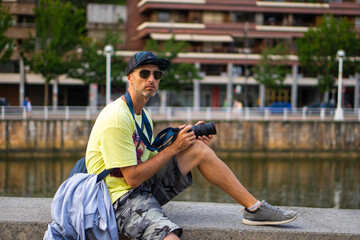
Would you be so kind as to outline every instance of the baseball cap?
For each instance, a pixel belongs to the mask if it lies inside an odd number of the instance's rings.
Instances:
[[[165,59],[161,58],[158,58],[155,54],[150,51],[141,51],[143,52],[138,52],[132,56],[128,62],[127,67],[127,76],[134,69],[140,66],[151,64],[155,65],[159,67],[159,69],[163,71],[167,69],[169,65],[169,61]]]

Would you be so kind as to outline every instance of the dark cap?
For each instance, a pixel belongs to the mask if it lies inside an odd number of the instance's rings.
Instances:
[[[164,71],[168,68],[169,64],[168,60],[162,58],[158,58],[155,54],[149,51],[141,51],[143,52],[138,52],[133,56],[132,56],[128,62],[127,69],[127,76],[134,69],[140,66],[151,64],[158,66],[160,70]]]

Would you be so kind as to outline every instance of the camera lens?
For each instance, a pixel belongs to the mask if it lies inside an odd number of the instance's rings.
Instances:
[[[194,131],[196,137],[200,136],[204,136],[215,135],[216,133],[216,128],[214,123],[212,120],[212,122],[196,125],[194,125],[191,129],[191,131]]]

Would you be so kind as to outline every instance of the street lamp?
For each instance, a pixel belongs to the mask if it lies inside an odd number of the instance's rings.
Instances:
[[[338,50],[337,55],[337,56],[339,60],[339,65],[338,84],[338,95],[337,104],[337,108],[335,112],[335,118],[333,119],[340,121],[344,119],[343,111],[342,106],[342,77],[343,63],[343,59],[345,55],[345,54],[344,50]]]
[[[104,50],[106,57],[106,104],[107,106],[110,102],[111,98],[111,55],[112,55],[114,50],[112,45],[106,45],[104,49]]]

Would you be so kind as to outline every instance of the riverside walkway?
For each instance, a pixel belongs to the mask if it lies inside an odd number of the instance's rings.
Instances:
[[[245,239],[249,240],[276,239],[309,239],[345,240],[360,239],[360,210],[331,209],[317,208],[287,207],[283,208],[298,211],[298,219],[290,223],[279,226],[249,226],[241,224],[242,214],[242,206],[235,204],[209,203],[189,202],[177,202],[173,201],[164,206],[165,211],[169,218],[184,228],[184,234],[182,239],[195,239],[199,240],[206,239]],[[22,198],[0,197],[0,239],[42,239],[49,223],[52,222],[51,215],[51,198]]]

